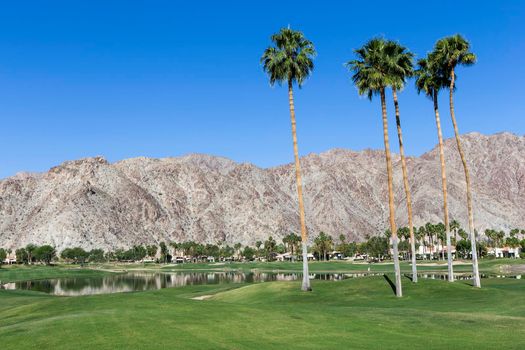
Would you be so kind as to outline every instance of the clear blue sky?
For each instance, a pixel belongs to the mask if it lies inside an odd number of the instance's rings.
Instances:
[[[164,157],[196,152],[220,155],[266,167],[291,162],[292,156],[287,96],[285,88],[270,87],[258,61],[272,33],[289,24],[302,32],[316,44],[318,52],[314,74],[301,91],[295,92],[300,154],[323,151],[336,147],[359,149],[383,147],[379,101],[359,98],[342,63],[354,57],[352,51],[373,36],[381,35],[401,42],[422,58],[439,37],[461,32],[470,41],[480,61],[473,67],[460,69],[456,102],[460,131],[490,133],[509,131],[522,135],[525,131],[524,95],[525,6],[522,1],[466,2],[460,1],[416,2],[290,1],[240,2],[110,1],[2,1],[0,14],[0,178],[22,171],[43,171],[66,160],[101,155],[112,161],[139,156]],[[431,102],[416,94],[412,82],[399,97],[407,152],[417,156],[435,145],[436,135]],[[446,137],[452,136],[447,102],[443,94],[441,103]]]

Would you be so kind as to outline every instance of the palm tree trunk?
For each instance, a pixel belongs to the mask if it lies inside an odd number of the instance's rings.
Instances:
[[[381,96],[383,131],[385,150],[386,163],[387,167],[388,190],[389,208],[389,218],[392,237],[393,258],[394,262],[395,275],[396,297],[402,297],[402,290],[400,269],[398,251],[398,242],[397,231],[395,221],[394,199],[393,186],[393,175],[388,133],[388,125],[385,95],[385,89],[381,88],[380,92]]]
[[[453,93],[455,82],[455,77],[454,68],[451,71],[451,79],[449,93],[450,112],[453,125],[458,150],[463,166],[465,175],[467,199],[467,203],[469,227],[472,250],[473,280],[474,286],[479,288],[481,287],[480,280],[476,245],[476,241],[474,225],[471,190],[470,176],[465,156],[462,148],[454,110]]]
[[[411,255],[412,269],[412,282],[417,283],[417,271],[416,260],[415,243],[412,217],[412,206],[410,188],[409,186],[407,169],[403,143],[402,132],[400,120],[400,115],[396,89],[392,88],[395,110],[397,130],[399,146],[402,168],[404,188],[406,197],[407,210],[408,214],[408,222],[410,234]]]
[[[305,214],[302,187],[301,171],[300,164],[297,141],[296,126],[293,92],[293,86],[291,81],[288,82],[289,103],[291,122],[295,162],[296,176],[296,181],[297,187],[299,208],[301,232],[302,244],[303,266],[303,270],[302,291],[312,291],[310,284],[307,255],[307,236],[305,220]]]
[[[444,221],[446,232],[447,251],[448,267],[448,282],[454,282],[452,259],[451,248],[450,229],[448,207],[448,200],[446,170],[444,154],[444,150],[442,133],[438,105],[438,95],[437,91],[433,91],[433,97],[434,107],[436,124],[438,136],[441,170],[443,198]]]

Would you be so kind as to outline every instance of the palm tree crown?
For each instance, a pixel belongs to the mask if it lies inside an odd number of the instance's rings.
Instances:
[[[429,54],[427,57],[418,61],[418,68],[415,72],[416,80],[415,82],[418,93],[424,92],[427,97],[433,99],[435,93],[444,88],[449,87],[450,83],[449,75],[444,72],[436,61],[435,55]]]
[[[394,89],[399,90],[403,88],[406,82],[406,79],[414,76],[413,61],[414,54],[405,47],[394,41],[388,41],[385,47],[386,62],[390,79],[390,84]]]
[[[396,89],[400,89],[404,86],[407,77],[413,76],[413,69],[412,60],[414,55],[397,42],[380,38],[375,38],[369,41],[362,47],[354,51],[358,58],[350,61],[345,64],[348,69],[354,72],[352,79],[357,88],[360,95],[367,95],[369,99],[380,92],[380,90],[388,86],[392,86]]]
[[[459,34],[457,34],[452,36],[441,39],[436,43],[433,54],[435,55],[435,59],[441,66],[441,68],[445,70],[445,73],[450,74],[455,67],[459,65],[469,66],[476,62],[476,55],[470,51],[470,43]]]
[[[349,61],[345,65],[349,70],[354,72],[352,80],[357,88],[360,95],[367,95],[369,99],[372,99],[373,95],[377,95],[380,91],[382,89],[389,85],[389,80],[384,69],[384,48],[386,41],[380,38],[374,38],[369,41],[362,47],[354,51],[357,57],[357,59]]]
[[[271,39],[275,46],[268,47],[264,52],[261,58],[261,62],[264,70],[268,75],[270,79],[270,84],[273,86],[276,82],[280,84],[283,82],[291,83],[296,82],[300,88],[309,75],[314,68],[313,59],[316,55],[316,52],[312,42],[306,39],[302,32],[293,30],[289,28],[283,28],[277,33],[272,35]]]

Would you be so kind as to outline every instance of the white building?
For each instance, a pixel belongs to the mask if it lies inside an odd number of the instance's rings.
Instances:
[[[16,254],[14,253],[10,253],[12,254],[8,254],[6,258],[3,262],[5,264],[15,264],[16,262]]]
[[[496,257],[497,258],[519,258],[520,256],[520,248],[516,247],[515,248],[511,247],[502,247],[500,248],[489,248],[488,251],[488,255],[492,255]]]

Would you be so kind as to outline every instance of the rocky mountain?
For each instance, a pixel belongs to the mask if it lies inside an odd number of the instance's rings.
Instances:
[[[107,250],[139,244],[188,240],[252,244],[271,235],[278,238],[290,232],[299,232],[293,164],[264,169],[247,163],[239,163],[223,158],[204,155],[189,155],[184,157],[163,159],[133,158],[111,164],[101,157],[69,161],[40,174],[18,174],[0,181],[0,247],[15,248],[31,243],[55,245],[59,250],[67,247],[102,248]],[[335,149],[319,154],[312,154],[302,158],[308,230],[312,236],[322,231],[337,237],[342,233],[353,239],[363,239],[364,235],[382,232],[387,226],[388,215],[384,153],[380,150],[355,151]],[[462,136],[472,175],[476,227],[480,230],[487,228],[506,229],[525,226],[525,137],[507,133],[485,136],[477,132]],[[419,157],[409,157],[408,164],[413,200],[415,224],[442,221],[441,182],[437,148]],[[465,203],[464,177],[454,139],[447,139],[445,145],[451,216],[466,226],[467,213]],[[406,210],[399,158],[394,156],[396,215],[398,225],[406,225]]]

